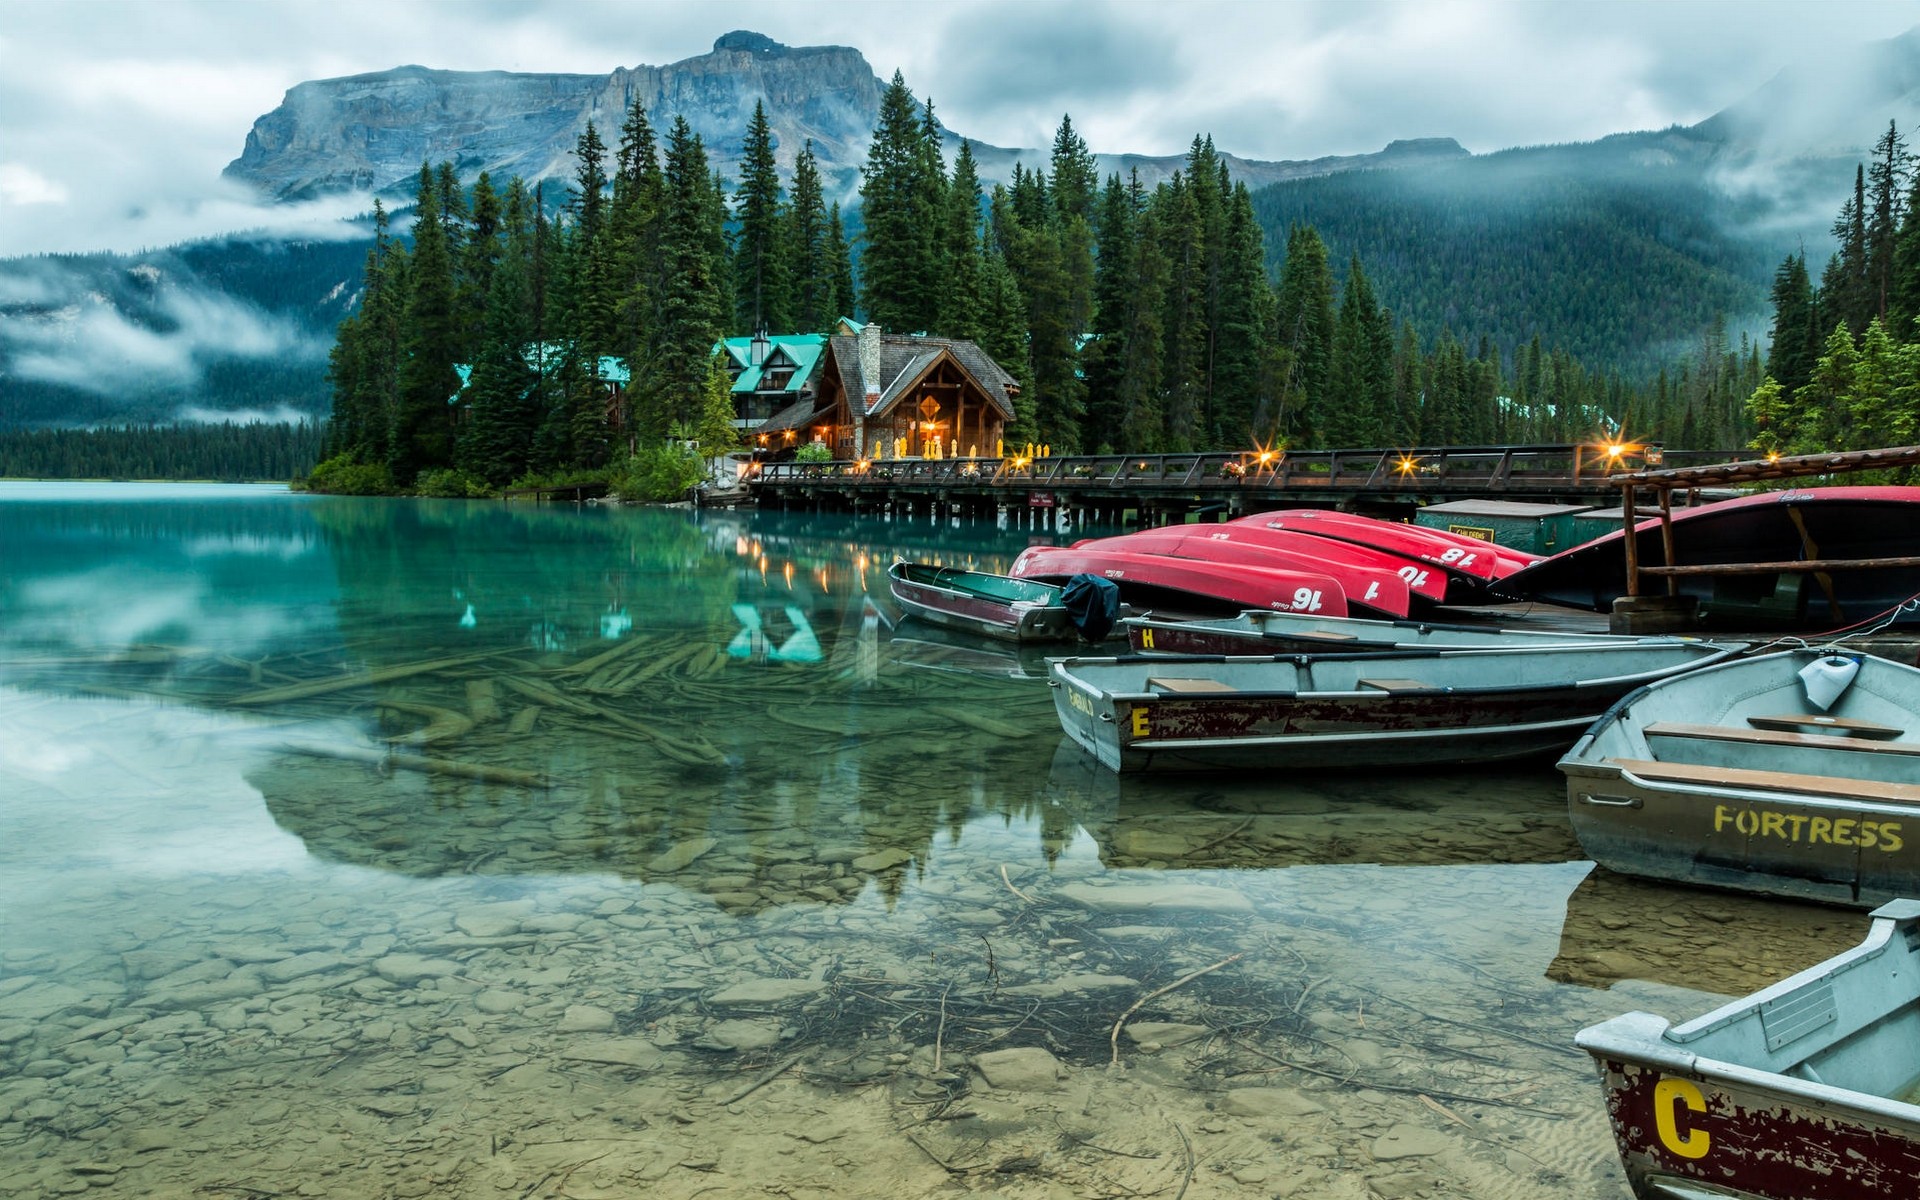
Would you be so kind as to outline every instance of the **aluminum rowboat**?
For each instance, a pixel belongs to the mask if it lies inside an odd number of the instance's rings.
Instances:
[[[1562,751],[1617,698],[1655,679],[1726,658],[1742,648],[1703,642],[1674,641],[1513,649],[1250,657],[1176,656],[1079,657],[1051,659],[1049,682],[1062,728],[1106,766],[1117,771],[1195,771],[1270,768],[1314,769],[1479,763]]]
[[[1599,720],[1559,762],[1567,780],[1570,822],[1588,856],[1611,870],[1650,878],[1866,907],[1897,897],[1920,895],[1920,687],[1920,670],[1869,655],[1802,649],[1706,667],[1693,676],[1660,681],[1623,700]],[[1811,697],[1806,671],[1849,676],[1843,690],[1822,709]]]
[[[1904,898],[1875,909],[1870,930],[1862,945],[1676,1028],[1649,1012],[1630,1012],[1579,1032],[1575,1040],[1598,1064],[1610,1120],[1633,1194],[1640,1200],[1873,1200],[1913,1196],[1920,1176],[1920,1106],[1913,1103],[1920,1076],[1920,902]]]

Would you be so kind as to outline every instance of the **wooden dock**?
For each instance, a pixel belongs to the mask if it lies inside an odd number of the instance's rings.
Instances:
[[[1241,514],[1311,504],[1400,517],[1425,504],[1469,498],[1498,498],[1560,504],[1610,505],[1620,497],[1610,475],[1639,466],[1589,444],[1313,451],[1266,455],[1238,452],[1155,455],[920,459],[764,464],[746,480],[757,506],[847,511],[925,511],[979,516],[1002,513],[1043,526],[1068,515],[1076,522],[1122,523],[1130,512],[1139,523],[1154,524],[1196,513]],[[1685,460],[1689,465],[1729,461],[1738,451],[1664,455],[1664,461]]]

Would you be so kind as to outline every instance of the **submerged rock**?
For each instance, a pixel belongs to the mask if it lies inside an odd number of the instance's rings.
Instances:
[[[1014,1091],[1047,1091],[1057,1089],[1065,1071],[1053,1054],[1040,1047],[1020,1047],[980,1054],[972,1062],[992,1088]]]

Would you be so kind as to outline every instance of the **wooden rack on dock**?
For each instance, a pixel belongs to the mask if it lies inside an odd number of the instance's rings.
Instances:
[[[1909,556],[1856,559],[1821,559],[1797,516],[1805,559],[1772,562],[1682,565],[1675,562],[1671,499],[1674,491],[1920,465],[1920,446],[1904,447],[1748,460],[1715,465],[1629,472],[1610,475],[1610,482],[1621,488],[1627,591],[1629,598],[1642,596],[1642,575],[1666,579],[1668,595],[1676,595],[1679,576],[1743,575],[1911,567],[1920,566],[1920,557]],[[1636,497],[1641,488],[1656,492],[1660,512],[1663,560],[1660,565],[1641,564],[1636,530]]]

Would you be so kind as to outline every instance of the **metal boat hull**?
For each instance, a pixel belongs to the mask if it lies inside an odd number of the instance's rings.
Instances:
[[[1049,682],[1062,729],[1106,766],[1119,772],[1437,766],[1523,758],[1563,750],[1608,704],[1652,679],[1726,656],[1734,650],[1703,643],[1556,647],[1379,655],[1353,654],[1260,658],[1164,657],[1051,659]]]
[[[890,591],[903,610],[919,620],[977,635],[1013,642],[1073,642],[1080,636],[1060,598],[1060,589],[1044,583],[968,571],[927,567],[917,564],[896,563],[889,571]]]
[[[1602,866],[1628,875],[1867,908],[1920,890],[1920,670],[1862,655],[1857,676],[1828,711],[1810,713],[1798,672],[1824,655],[1803,650],[1712,666],[1684,679],[1666,680],[1625,698],[1583,735],[1559,764],[1567,783],[1570,822],[1586,853]],[[1806,722],[1784,731],[1776,727],[1789,720]]]
[[[1582,1031],[1575,1041],[1596,1060],[1613,1130],[1630,1185],[1638,1199],[1736,1197],[1751,1200],[1864,1200],[1913,1195],[1920,1176],[1920,1107],[1911,1102],[1916,1075],[1920,1075],[1920,903],[1908,900],[1881,907],[1863,945],[1677,1028],[1646,1012],[1629,1013]]]

